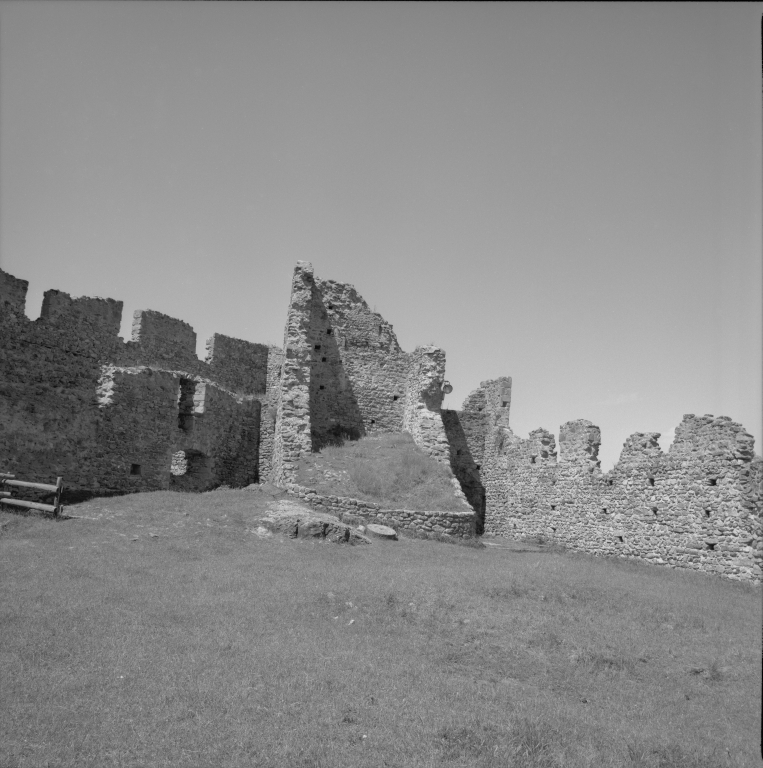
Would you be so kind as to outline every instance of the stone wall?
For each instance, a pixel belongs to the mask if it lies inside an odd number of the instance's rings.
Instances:
[[[418,445],[439,460],[448,463],[449,449],[440,411],[445,359],[443,351],[433,347],[420,347],[411,355],[401,350],[391,325],[369,307],[353,286],[315,277],[311,264],[299,261],[294,273],[284,339],[284,362],[276,415],[272,479],[279,484],[295,482],[300,457],[306,452],[320,450],[323,446],[377,432],[410,431]]]
[[[25,479],[47,482],[53,477],[64,476],[68,500],[95,493],[110,493],[168,488],[172,482],[191,487],[209,487],[216,484],[245,485],[258,479],[259,443],[272,446],[273,424],[260,419],[262,405],[275,399],[272,384],[280,374],[280,350],[215,334],[209,342],[206,362],[195,357],[196,337],[190,325],[155,311],[135,312],[132,339],[125,343],[118,337],[123,303],[112,299],[76,298],[52,289],[45,293],[40,318],[32,322],[23,314],[28,283],[0,271],[0,450],[0,468]],[[187,451],[195,480],[170,472],[181,465],[172,456]]]
[[[386,509],[377,504],[347,497],[318,495],[315,490],[289,482],[285,487],[289,494],[308,504],[317,511],[328,513],[339,517],[342,521],[354,523],[361,520],[366,522],[379,523],[390,526],[407,535],[426,538],[472,538],[475,534],[475,516],[473,511],[466,509],[462,512],[448,511],[422,511]]]
[[[560,427],[558,458],[554,435],[543,429],[534,430],[526,440],[513,434],[506,419],[491,417],[483,431],[481,478],[486,494],[484,533],[515,538],[542,538],[573,550],[595,554],[635,558],[659,564],[719,574],[734,579],[761,581],[763,548],[761,524],[761,459],[754,454],[753,437],[728,417],[685,415],[667,455],[662,452],[657,441],[659,433],[636,433],[627,439],[618,463],[609,473],[601,473],[598,456],[601,438],[599,429],[586,419],[569,422]],[[491,382],[486,382],[467,400],[472,404],[490,400]],[[479,437],[471,450],[479,456]]]

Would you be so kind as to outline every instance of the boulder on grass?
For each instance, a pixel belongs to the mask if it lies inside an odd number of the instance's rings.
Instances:
[[[375,538],[390,540],[397,540],[397,533],[393,528],[379,524],[371,523],[366,525],[364,533]]]

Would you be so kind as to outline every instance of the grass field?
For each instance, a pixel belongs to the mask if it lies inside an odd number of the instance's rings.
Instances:
[[[163,492],[97,500],[68,508],[78,518],[58,522],[4,515],[0,547],[0,764],[1,768],[66,767],[411,766],[702,768],[760,765],[761,591],[742,584],[635,563],[564,554],[532,545],[474,548],[407,539],[356,547],[256,536],[249,522],[272,501],[256,491],[219,491],[198,495]]]
[[[327,446],[317,453],[305,454],[300,463],[298,482],[324,494],[345,496],[374,502],[389,508],[420,510],[464,511],[468,508],[463,501],[455,496],[451,473],[419,448],[408,433],[382,433],[347,442],[340,446]]]

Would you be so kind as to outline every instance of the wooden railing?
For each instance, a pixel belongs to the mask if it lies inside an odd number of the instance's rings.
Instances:
[[[51,484],[38,483],[16,480],[14,475],[6,473],[0,473],[0,503],[18,507],[51,513],[56,517],[61,517],[63,509],[60,499],[63,488],[63,477],[58,477],[55,485]],[[14,497],[8,488],[28,488],[37,490],[48,491],[50,495],[54,496],[54,503],[50,504],[28,501]]]

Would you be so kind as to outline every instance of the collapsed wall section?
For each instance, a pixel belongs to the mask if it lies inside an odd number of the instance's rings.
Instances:
[[[410,389],[413,358],[420,369],[420,354],[409,355],[401,350],[391,325],[369,307],[353,286],[315,277],[309,262],[298,262],[294,274],[284,340],[284,361],[277,409],[273,456],[273,479],[278,483],[295,482],[300,458],[304,453],[376,432],[402,431],[409,422],[427,446],[437,445],[437,440],[422,437],[432,431],[421,428],[421,418],[415,417],[406,422],[405,409],[413,406]]]
[[[411,357],[405,390],[405,398],[403,416],[403,429],[411,434],[417,445],[433,458],[441,463],[450,466],[450,449],[441,411],[445,365],[445,354],[442,349],[432,346],[417,347]]]
[[[492,494],[492,505],[498,504],[496,494],[505,498],[505,487],[494,480],[502,478],[506,475],[496,470],[496,458],[495,443],[510,435],[509,420],[512,381],[510,377],[502,377],[495,380],[481,382],[480,387],[466,398],[460,411],[447,410],[442,412],[442,419],[449,446],[450,466],[464,493],[477,515],[477,533],[483,533],[488,491]]]

